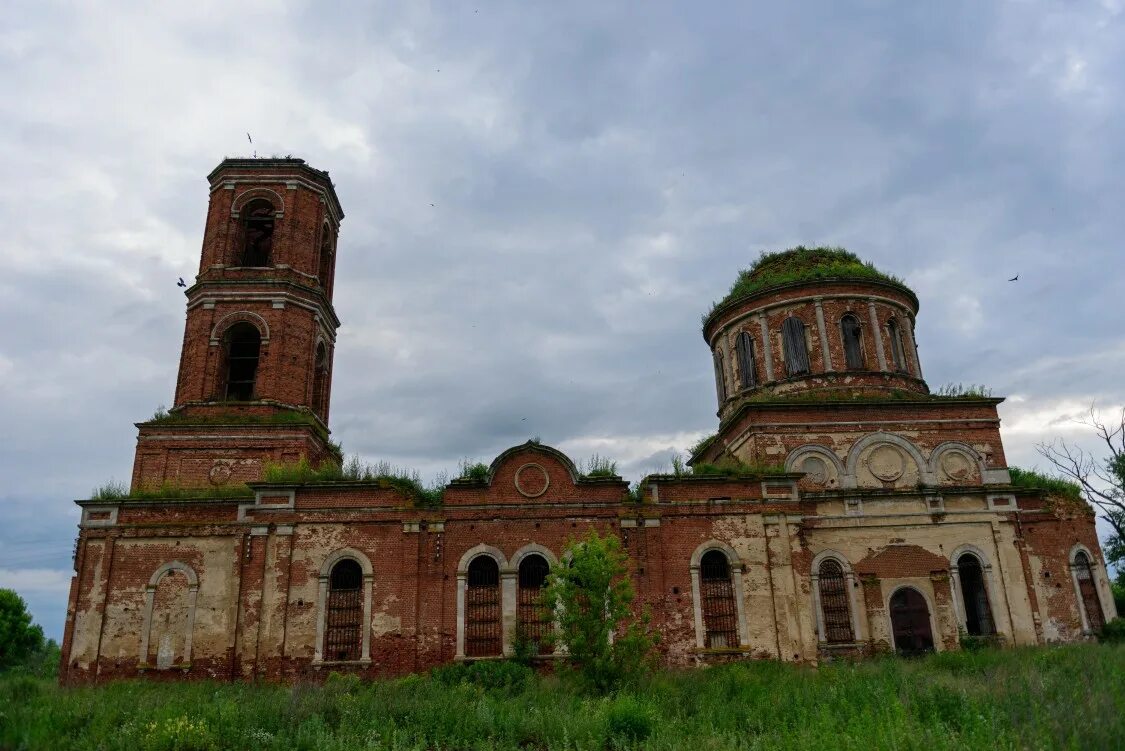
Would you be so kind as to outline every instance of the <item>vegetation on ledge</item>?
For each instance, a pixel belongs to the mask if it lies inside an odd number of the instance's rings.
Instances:
[[[1035,470],[1024,469],[1010,466],[1008,468],[1012,486],[1045,491],[1049,495],[1072,501],[1081,502],[1083,500],[1081,487],[1077,483],[1064,479],[1048,475]]]
[[[691,468],[691,475],[697,476],[721,475],[731,477],[749,477],[779,475],[787,473],[783,465],[769,465],[749,464],[729,455],[725,455],[714,462],[708,463],[694,463]]]
[[[233,408],[212,414],[195,414],[189,415],[182,412],[170,412],[163,406],[159,407],[150,419],[142,424],[153,425],[204,425],[227,424],[292,424],[311,425],[324,434],[324,427],[319,418],[310,411],[298,409],[280,408],[264,414],[254,414],[234,409],[237,405],[245,406],[246,402],[221,402],[222,406]]]
[[[903,280],[880,271],[851,252],[839,247],[812,247],[798,246],[784,251],[763,253],[750,267],[741,271],[727,295],[721,300],[715,303],[703,319],[704,323],[720,308],[728,304],[751,296],[767,289],[791,283],[825,279],[850,279],[871,280],[891,283],[905,287]]]
[[[219,486],[193,487],[184,487],[165,483],[161,487],[131,491],[127,485],[118,481],[110,480],[92,491],[90,500],[101,501],[140,500],[184,500],[207,499],[228,499],[253,497],[253,490],[241,483]]]
[[[432,674],[366,682],[350,675],[331,675],[324,684],[128,681],[67,689],[49,680],[9,674],[0,677],[0,748],[104,751],[235,749],[334,751],[377,748],[392,751],[412,749],[564,749],[584,751],[611,749],[841,749],[847,751],[894,749],[1119,749],[1125,728],[1125,646],[1080,644],[1037,648],[946,652],[912,660],[887,658],[857,663],[841,661],[814,668],[786,663],[753,661],[680,672],[659,670],[646,674],[639,685],[605,697],[585,691],[580,682],[556,676],[537,677],[530,669],[511,662],[479,662],[443,667]]]
[[[433,486],[427,487],[422,483],[419,471],[395,466],[383,460],[373,464],[362,462],[358,456],[354,456],[343,465],[327,462],[313,468],[306,459],[290,464],[271,463],[266,465],[263,472],[263,483],[300,484],[357,481],[374,483],[383,488],[393,488],[419,505],[429,507],[440,506],[448,479],[447,475],[440,475]]]

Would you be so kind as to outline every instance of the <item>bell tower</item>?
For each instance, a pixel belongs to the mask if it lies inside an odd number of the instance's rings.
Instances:
[[[210,195],[198,276],[186,290],[187,315],[173,408],[139,425],[139,437],[132,482],[134,491],[169,485],[184,487],[217,486],[257,480],[266,462],[293,462],[304,458],[314,465],[335,456],[336,450],[328,441],[331,370],[338,320],[332,302],[336,241],[343,213],[328,173],[310,167],[301,159],[226,159],[208,176]]]

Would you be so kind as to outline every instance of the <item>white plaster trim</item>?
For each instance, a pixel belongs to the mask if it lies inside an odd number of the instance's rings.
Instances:
[[[822,304],[822,298],[817,297],[814,301],[816,318],[821,346],[822,364],[823,371],[832,371],[833,367],[831,357],[825,323],[825,319]]]
[[[82,508],[80,527],[85,528],[108,527],[115,526],[118,520],[119,506],[89,506]],[[110,518],[103,520],[90,520],[90,513],[108,513]]]
[[[155,591],[160,580],[170,571],[178,571],[185,574],[189,582],[188,597],[188,612],[186,630],[184,637],[184,652],[181,666],[173,666],[176,670],[190,665],[193,633],[199,586],[199,580],[195,571],[187,564],[178,559],[161,565],[152,575],[145,589],[145,605],[139,653],[139,666],[156,667],[147,665],[153,615]]]
[[[824,560],[833,560],[839,564],[844,572],[845,584],[848,595],[849,613],[852,626],[852,632],[853,642],[859,642],[863,640],[860,628],[859,611],[859,605],[856,600],[856,576],[847,558],[837,551],[829,549],[823,551],[815,556],[811,565],[811,585],[814,611],[817,623],[817,642],[823,644],[827,644],[826,633],[826,628],[819,588],[819,569]]]
[[[529,543],[518,550],[513,555],[510,562],[510,569],[517,573],[522,562],[528,555],[537,554],[543,556],[550,566],[557,566],[559,562],[557,557],[549,549],[542,545],[535,543]]]
[[[239,218],[242,211],[248,203],[258,199],[265,199],[272,204],[275,218],[283,218],[285,203],[281,196],[270,188],[262,187],[256,187],[246,190],[234,197],[231,206],[231,218]],[[272,201],[268,196],[272,196]]]
[[[768,322],[764,312],[758,312],[757,316],[763,340],[764,358],[766,381],[774,381],[772,348],[768,326]]]
[[[875,306],[875,302],[874,298],[868,298],[868,304],[869,316],[873,337],[875,341],[877,357],[879,365],[879,369],[884,372],[888,371],[887,362],[882,339],[882,329],[879,322]]]
[[[923,589],[914,584],[900,584],[891,589],[884,602],[885,611],[887,615],[890,636],[893,649],[897,652],[897,644],[895,644],[893,618],[891,614],[890,602],[896,593],[905,589],[913,589],[919,593],[926,603],[931,627],[931,639],[933,643],[935,653],[943,650],[941,635],[937,627],[934,603],[932,596]]]
[[[798,465],[808,456],[814,456],[827,460],[836,472],[836,480],[839,485],[845,473],[845,469],[838,456],[827,447],[815,444],[806,444],[795,449],[788,454],[784,465],[786,472],[797,472],[802,470],[797,469]]]
[[[515,577],[510,570],[507,559],[499,549],[482,543],[466,551],[459,561],[456,576],[457,585],[456,602],[456,646],[455,659],[465,659],[466,601],[468,567],[477,556],[486,555],[494,559],[500,572],[501,610],[501,655],[508,656],[511,650],[509,631],[514,624],[515,592],[514,585],[516,581],[512,578],[509,585],[507,577]],[[508,617],[509,603],[512,615]]]
[[[1011,484],[1011,478],[1008,468],[998,468],[994,469],[985,469],[982,478],[982,484],[999,484],[1006,485]]]
[[[989,510],[1005,511],[1016,510],[1017,504],[1015,494],[987,494],[987,502]]]
[[[931,452],[928,464],[929,470],[935,479],[941,477],[942,471],[940,464],[941,457],[949,451],[955,450],[965,454],[976,463],[979,475],[983,485],[986,472],[986,468],[983,455],[967,443],[960,441],[945,441],[936,446]]]

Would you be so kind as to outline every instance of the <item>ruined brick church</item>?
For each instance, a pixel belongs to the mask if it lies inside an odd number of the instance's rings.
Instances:
[[[262,482],[265,464],[340,460],[328,436],[333,357],[339,321],[332,304],[338,232],[344,214],[329,176],[297,159],[226,159],[213,172],[198,276],[186,290],[187,316],[174,403],[168,414],[140,423],[130,495],[116,500],[83,500],[63,646],[62,682],[77,683],[131,676],[306,679],[334,670],[377,676],[401,674],[456,660],[492,659],[511,654],[518,635],[536,640],[554,627],[536,604],[546,575],[570,539],[592,528],[618,535],[628,553],[638,605],[650,608],[668,666],[753,657],[812,662],[843,654],[958,649],[963,633],[1024,645],[1085,639],[1116,613],[1092,515],[1084,504],[1011,483],[1000,434],[996,397],[932,395],[924,379],[914,335],[918,299],[903,283],[843,257],[793,251],[768,257],[747,273],[707,318],[702,332],[714,358],[719,432],[694,451],[695,472],[645,477],[638,500],[621,477],[586,477],[560,451],[531,441],[496,456],[485,476],[458,478],[445,487],[441,505],[425,504],[401,488],[381,481]]]

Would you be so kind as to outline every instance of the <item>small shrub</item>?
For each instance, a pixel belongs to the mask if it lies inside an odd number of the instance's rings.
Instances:
[[[489,474],[489,466],[482,462],[463,459],[459,466],[459,470],[458,479],[481,481],[487,481]]]
[[[952,398],[990,398],[992,395],[992,389],[980,384],[947,383],[938,388],[934,395],[939,397]]]
[[[1102,628],[1098,635],[1100,641],[1114,644],[1125,643],[1125,618],[1119,617],[1107,622]]]
[[[185,714],[178,717],[148,723],[145,727],[144,749],[154,751],[210,751],[218,747],[215,736],[207,725],[201,720],[188,718]]]
[[[434,680],[444,685],[451,686],[461,684],[469,684],[492,690],[522,690],[530,681],[534,673],[529,667],[512,660],[481,660],[470,662],[454,663],[435,668],[431,673]]]
[[[111,480],[93,490],[90,496],[92,500],[120,500],[129,497],[129,490],[125,483],[114,480]]]
[[[1003,636],[999,634],[985,636],[977,635],[971,635],[962,630],[960,632],[959,641],[961,649],[967,652],[978,652],[990,649],[1002,648],[1006,643]]]
[[[697,456],[701,453],[719,436],[716,432],[701,438],[688,449],[689,457],[693,458]]]
[[[653,716],[644,705],[633,696],[620,696],[611,703],[606,713],[607,736],[612,739],[633,742],[644,740],[651,735],[654,723]]]
[[[673,453],[671,458],[672,470],[672,474],[676,477],[682,477],[685,473],[685,465],[684,460],[678,451]]]
[[[618,477],[617,466],[616,462],[608,458],[595,453],[587,461],[585,470],[582,475],[589,478]]]

